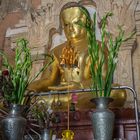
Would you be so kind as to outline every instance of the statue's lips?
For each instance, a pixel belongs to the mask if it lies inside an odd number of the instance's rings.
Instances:
[[[73,31],[68,34],[69,37],[73,37],[73,38],[77,36],[75,31]]]

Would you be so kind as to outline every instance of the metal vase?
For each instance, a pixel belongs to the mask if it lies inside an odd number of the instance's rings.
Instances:
[[[50,140],[51,139],[50,136],[50,130],[46,128],[42,130],[41,135],[41,140]]]
[[[23,140],[24,133],[26,125],[26,120],[23,116],[22,118],[21,112],[22,114],[23,106],[21,105],[14,104],[10,106],[10,111],[7,117],[2,120],[1,123],[3,138],[3,140]]]
[[[100,98],[95,98],[91,100],[91,101],[95,103],[96,106],[96,110],[93,112],[91,117],[92,119],[93,132],[94,138],[96,140],[112,140],[113,133],[114,121],[115,117],[114,113],[110,110],[108,108],[108,104],[112,101],[114,100],[111,98],[102,97]]]

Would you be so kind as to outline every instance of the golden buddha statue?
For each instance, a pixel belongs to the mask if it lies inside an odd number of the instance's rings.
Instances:
[[[67,41],[51,50],[51,51],[54,55],[55,60],[52,64],[50,68],[49,68],[43,73],[42,78],[32,83],[28,88],[29,90],[37,92],[43,92],[52,90],[57,91],[76,89],[90,88],[91,84],[90,64],[88,52],[86,32],[86,29],[76,24],[79,20],[86,24],[87,20],[87,18],[80,8],[84,8],[83,9],[88,12],[85,8],[81,6],[76,3],[71,3],[70,7],[67,3],[62,9],[60,15],[60,19],[61,19]],[[90,93],[78,93],[77,95],[78,97],[73,96],[73,98],[76,98],[76,107],[79,109],[88,109],[93,107],[93,105],[90,101],[90,99],[94,97],[94,95]],[[48,99],[54,106],[59,107],[56,105],[60,105],[60,109],[65,109],[67,105],[68,97],[67,95],[51,95],[53,96],[52,100]],[[124,90],[119,90],[119,93],[115,94],[113,91],[112,96],[115,100],[115,105],[112,106],[121,106],[123,105],[126,98],[126,95]],[[106,67],[104,67],[104,71],[103,76],[105,75],[106,71]]]

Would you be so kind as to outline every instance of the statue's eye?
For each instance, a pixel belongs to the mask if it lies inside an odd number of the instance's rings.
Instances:
[[[79,71],[76,71],[78,75],[79,75]]]
[[[78,24],[79,23],[79,19],[78,21],[74,21],[74,24]]]
[[[64,26],[68,26],[70,24],[65,23]]]

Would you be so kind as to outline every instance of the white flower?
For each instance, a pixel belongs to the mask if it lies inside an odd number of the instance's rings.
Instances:
[[[115,64],[119,61],[118,60],[117,58],[113,58],[113,64]]]
[[[48,113],[51,114],[53,113],[53,109],[52,111],[51,106],[49,106],[47,110]]]

